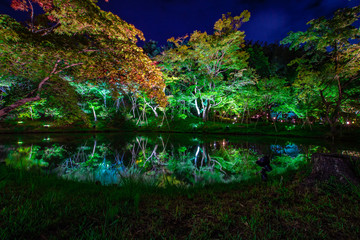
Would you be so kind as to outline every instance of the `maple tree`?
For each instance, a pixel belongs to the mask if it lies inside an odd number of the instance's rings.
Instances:
[[[221,91],[223,85],[229,85],[233,82],[237,82],[236,85],[244,85],[254,82],[244,76],[244,70],[246,72],[248,55],[243,49],[245,33],[239,30],[243,23],[247,22],[250,17],[249,11],[244,11],[238,16],[232,17],[231,14],[224,14],[214,25],[214,34],[211,35],[205,32],[195,31],[190,37],[186,36],[177,39],[173,38],[167,40],[174,44],[175,48],[169,49],[156,58],[160,62],[168,84],[173,86],[168,89],[171,91],[170,95],[174,96],[180,89],[186,88],[186,92],[182,90],[180,94],[185,93],[188,97],[179,101],[184,101],[196,109],[197,115],[204,120],[208,120],[210,111],[224,100],[226,96],[226,91]]]
[[[13,9],[30,12],[31,18],[26,26],[21,24],[7,15],[0,15],[0,69],[4,78],[14,75],[30,80],[35,87],[16,101],[0,110],[0,117],[5,116],[11,111],[28,102],[40,100],[45,90],[50,86],[52,81],[62,80],[67,75],[71,75],[76,81],[89,80],[95,84],[106,82],[114,95],[127,91],[143,91],[150,97],[156,99],[162,106],[166,105],[166,98],[163,91],[165,87],[160,69],[154,63],[136,44],[138,39],[145,40],[142,32],[110,12],[103,11],[96,5],[97,1],[93,0],[12,0]],[[35,16],[33,4],[38,4],[45,13]]]

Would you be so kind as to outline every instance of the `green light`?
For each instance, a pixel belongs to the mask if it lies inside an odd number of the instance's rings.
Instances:
[[[20,124],[25,123],[23,121],[19,121],[16,123]]]
[[[293,126],[285,126],[286,130],[290,131],[294,129],[295,129],[295,125],[291,125]]]
[[[19,146],[20,145],[24,143],[22,141],[18,141]]]

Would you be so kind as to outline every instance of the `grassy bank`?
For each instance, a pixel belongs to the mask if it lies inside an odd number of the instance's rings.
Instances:
[[[168,122],[161,119],[151,119],[146,123],[142,122],[137,125],[132,121],[114,123],[114,122],[99,121],[90,127],[79,123],[67,126],[55,125],[49,122],[33,121],[12,121],[0,122],[0,133],[33,133],[44,132],[48,133],[55,132],[107,132],[126,131],[149,132],[164,132],[214,134],[262,135],[273,136],[298,137],[323,138],[324,139],[332,137],[328,126],[318,124],[310,125],[296,124],[281,122],[257,122],[248,124],[242,123],[212,122],[214,121],[203,122],[200,118],[188,118],[184,120],[180,119]],[[344,139],[348,138],[355,139],[360,139],[360,128],[357,126],[340,126],[335,138],[340,139]]]
[[[352,186],[344,186],[332,181],[313,187],[305,187],[300,183],[309,171],[308,167],[296,172],[289,173],[266,182],[262,182],[258,179],[243,183],[223,184],[185,189],[173,187],[159,188],[128,180],[124,186],[102,186],[89,183],[80,183],[62,180],[32,171],[26,172],[12,169],[0,164],[0,239],[162,239],[322,239],[357,239],[360,235],[360,195],[359,188]]]

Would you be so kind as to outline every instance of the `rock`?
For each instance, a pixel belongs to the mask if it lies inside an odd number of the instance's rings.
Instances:
[[[310,174],[304,181],[304,185],[313,185],[320,182],[328,181],[331,177],[335,177],[339,182],[346,184],[351,183],[358,186],[360,182],[359,179],[351,168],[350,161],[352,159],[360,162],[360,158],[352,157],[344,155],[334,154],[321,154],[317,153],[313,154],[311,160],[313,164],[312,172]]]

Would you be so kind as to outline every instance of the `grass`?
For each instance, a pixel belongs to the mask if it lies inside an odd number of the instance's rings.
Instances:
[[[257,179],[242,183],[224,184],[216,184],[203,187],[181,188],[170,186],[163,188],[130,180],[126,181],[124,186],[102,186],[89,183],[81,183],[63,180],[36,172],[15,170],[0,163],[0,239],[202,239],[355,239],[360,237],[360,198],[354,191],[359,186],[342,186],[334,180],[311,187],[301,186],[301,180],[309,171],[308,167],[276,178],[263,183]]]
[[[162,119],[158,119],[150,118],[147,124],[143,123],[138,126],[132,121],[123,122],[115,124],[111,122],[103,121],[98,121],[95,128],[86,126],[81,123],[77,123],[67,126],[56,126],[49,122],[35,121],[24,121],[20,124],[16,121],[4,121],[0,122],[0,133],[22,133],[27,132],[31,133],[40,132],[44,132],[48,133],[55,132],[96,132],[94,131],[106,132],[126,131],[155,132],[200,133],[223,134],[260,135],[294,137],[327,138],[331,138],[329,127],[324,125],[315,124],[311,126],[307,125],[276,122],[276,128],[273,122],[263,122],[244,124],[246,123],[236,123],[216,122],[212,121],[204,122],[199,118],[176,119],[170,122],[162,122]],[[344,126],[339,129],[338,135],[335,137],[341,140],[350,138],[353,139],[358,139],[360,135],[360,128],[357,126]],[[48,125],[50,127],[44,127]]]

